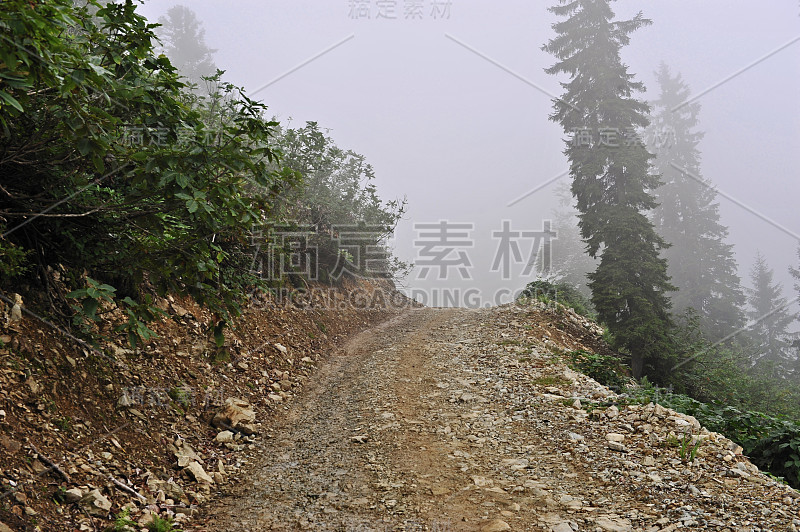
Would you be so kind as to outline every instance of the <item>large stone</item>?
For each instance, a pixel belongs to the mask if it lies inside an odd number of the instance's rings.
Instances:
[[[79,501],[83,496],[82,491],[78,488],[71,488],[65,491],[65,499],[67,503],[74,503]]]
[[[511,530],[510,525],[504,521],[499,519],[494,519],[481,528],[481,532],[502,532],[506,531]]]
[[[234,441],[234,433],[230,431],[227,430],[219,432],[215,438],[215,441],[219,443],[226,443]]]
[[[21,447],[21,443],[8,437],[8,436],[4,434],[0,436],[0,443],[9,453],[14,454],[20,451]]]
[[[187,442],[183,442],[183,444],[174,454],[178,462],[178,467],[186,467],[189,463],[193,461],[197,461],[202,462],[202,459]]]
[[[608,516],[599,516],[595,522],[596,525],[606,532],[631,532],[633,529],[629,520]]]
[[[193,477],[197,482],[201,483],[214,484],[215,482],[213,478],[204,470],[201,464],[195,461],[188,464],[186,469]]]
[[[235,431],[244,433],[248,435],[254,434],[257,430],[255,426],[256,415],[250,404],[246,400],[235,398],[229,398],[215,415],[211,422],[214,427],[222,429]]]
[[[94,489],[81,499],[81,503],[87,510],[89,514],[100,517],[107,517],[110,512],[112,505],[111,501],[103,495],[98,489]]]

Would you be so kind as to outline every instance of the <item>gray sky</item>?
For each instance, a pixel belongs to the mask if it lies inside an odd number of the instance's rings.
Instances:
[[[556,181],[510,208],[507,203],[567,170],[560,127],[548,120],[552,105],[548,94],[561,94],[559,80],[542,72],[555,61],[540,48],[552,35],[553,16],[545,9],[554,2],[451,0],[448,16],[432,18],[433,0],[423,1],[422,20],[405,19],[405,0],[396,0],[396,19],[376,19],[378,0],[277,1],[149,0],[139,10],[154,22],[177,2],[195,10],[205,27],[207,45],[218,50],[214,59],[230,81],[245,86],[250,94],[334,45],[342,44],[255,94],[283,122],[291,117],[295,126],[313,119],[329,130],[339,146],[365,154],[376,170],[378,190],[385,199],[408,196],[409,213],[397,232],[396,250],[402,259],[416,259],[414,222],[474,222],[471,280],[461,281],[454,269],[446,281],[406,279],[410,288],[482,288],[486,300],[499,287],[520,288],[529,280],[519,277],[523,265],[516,265],[514,279],[506,282],[488,271],[497,245],[491,234],[508,218],[516,229],[541,229],[542,220],[549,217]],[[800,165],[800,44],[799,40],[701,96],[703,174],[734,201],[719,197],[724,224],[729,226],[744,283],[757,248],[763,252],[790,297],[794,297],[786,268],[797,263],[795,238],[761,218],[767,217],[790,232],[800,233],[798,169]],[[631,71],[649,87],[644,99],[658,96],[653,73],[661,59],[683,76],[695,95],[707,90],[800,36],[800,4],[795,0],[774,0],[767,4],[730,0],[674,0],[650,3],[621,0],[613,5],[619,17],[628,17],[640,10],[655,23],[635,33],[623,56]],[[371,19],[351,18],[351,4],[371,5]]]

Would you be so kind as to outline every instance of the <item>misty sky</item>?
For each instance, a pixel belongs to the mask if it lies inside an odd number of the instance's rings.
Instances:
[[[208,46],[217,49],[216,64],[227,71],[226,78],[263,100],[280,120],[296,127],[311,119],[328,129],[339,146],[363,153],[376,169],[378,189],[385,199],[407,196],[410,210],[397,232],[396,251],[401,258],[413,261],[416,255],[414,222],[474,222],[471,279],[462,281],[453,269],[446,281],[407,278],[408,288],[479,287],[488,301],[497,288],[519,289],[530,279],[520,278],[522,264],[514,266],[514,280],[504,281],[489,271],[497,243],[491,236],[508,218],[516,229],[540,230],[543,219],[551,217],[552,193],[565,176],[510,208],[508,203],[567,170],[561,127],[549,121],[552,95],[561,95],[559,80],[542,72],[555,61],[540,48],[553,34],[550,26],[556,19],[545,9],[553,2],[451,0],[448,13],[433,19],[433,0],[423,1],[422,20],[405,19],[405,0],[396,0],[396,19],[376,18],[379,1],[293,1],[148,0],[139,10],[154,22],[177,2],[193,9],[204,24]],[[800,233],[798,169],[800,165],[800,40],[701,96],[703,172],[722,192],[792,232]],[[662,60],[683,77],[697,95],[800,36],[800,4],[795,0],[775,0],[767,4],[729,0],[638,2],[625,0],[612,4],[619,17],[631,16],[641,9],[655,24],[636,32],[623,55],[632,72],[649,87],[644,99],[657,98],[653,72]],[[722,223],[729,226],[745,286],[754,254],[760,249],[793,299],[787,265],[797,265],[795,238],[721,196]],[[371,6],[371,18],[353,18],[353,3]],[[342,44],[265,88],[260,88],[338,43]]]

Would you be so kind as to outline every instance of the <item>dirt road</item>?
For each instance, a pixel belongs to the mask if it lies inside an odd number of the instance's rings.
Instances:
[[[547,346],[575,347],[580,341],[581,320],[572,318],[572,335],[534,311],[508,308],[484,310],[424,309],[412,310],[358,336],[330,359],[256,451],[247,479],[200,516],[201,530],[428,531],[670,531],[676,528],[726,530],[794,530],[799,516],[796,494],[753,470],[728,441],[698,429],[692,432],[705,440],[695,461],[680,460],[677,450],[664,444],[673,430],[693,423],[653,405],[615,408],[593,417],[573,405],[575,397],[598,401],[609,396],[609,391],[555,361]]]

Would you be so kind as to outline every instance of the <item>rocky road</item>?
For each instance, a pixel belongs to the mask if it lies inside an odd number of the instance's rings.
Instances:
[[[758,472],[733,443],[702,428],[691,418],[654,405],[613,406],[587,413],[580,403],[613,399],[616,395],[592,380],[565,367],[552,353],[554,347],[575,348],[581,338],[563,334],[538,311],[515,306],[481,310],[415,308],[363,333],[330,358],[250,456],[251,467],[241,481],[200,516],[197,530],[430,531],[670,531],[674,530],[789,531],[800,525],[798,493]],[[700,442],[695,459],[681,456],[674,439],[684,434]],[[573,314],[563,316],[593,335],[598,331]]]

